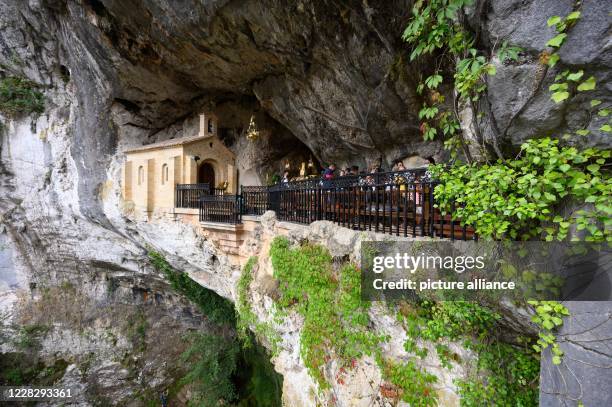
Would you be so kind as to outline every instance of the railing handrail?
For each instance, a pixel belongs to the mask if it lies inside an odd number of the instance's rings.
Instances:
[[[237,201],[239,197],[239,195],[203,195],[200,197],[200,201],[205,201],[209,202],[212,201]]]
[[[319,177],[268,186],[241,186],[239,194],[217,195],[196,188],[194,183],[178,192],[186,194],[182,201],[199,208],[200,221],[233,224],[241,223],[243,215],[261,215],[268,210],[274,210],[279,220],[308,224],[317,220],[329,220],[348,228],[401,235],[459,238],[465,240],[477,237],[473,229],[463,224],[455,217],[456,207],[452,204],[449,213],[442,213],[435,204],[434,189],[440,182],[433,180],[426,168],[400,171],[391,171],[339,177],[327,180]]]
[[[398,176],[404,179],[404,183],[412,183],[422,177],[427,175],[427,181],[431,180],[426,167],[399,171],[390,171],[340,176],[329,179],[325,179],[321,176],[317,176],[302,180],[284,182],[280,182],[269,186],[269,191],[282,190],[314,189],[319,188],[331,189],[341,187],[353,186],[363,184],[369,186],[399,184],[393,180]],[[371,179],[373,182],[366,182]]]
[[[202,189],[210,189],[210,184],[208,183],[197,183],[193,184],[176,184],[176,189],[182,190]]]
[[[243,214],[260,215],[267,210],[275,211],[279,220],[307,224],[319,220],[330,220],[343,226],[358,230],[365,230],[407,236],[425,236],[455,239],[478,239],[472,227],[463,224],[456,217],[456,204],[451,204],[450,213],[442,213],[435,203],[434,188],[441,183],[433,179],[426,169],[419,170],[392,171],[337,178],[328,181],[318,178],[276,184],[268,187],[254,187],[242,186],[241,190],[240,209]]]

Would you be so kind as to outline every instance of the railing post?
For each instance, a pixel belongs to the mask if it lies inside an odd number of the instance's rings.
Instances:
[[[434,235],[435,210],[434,205],[434,189],[435,187],[433,182],[429,182],[429,204],[431,217],[430,221],[429,230],[429,236],[433,237]],[[444,235],[443,229],[442,228],[442,238]]]

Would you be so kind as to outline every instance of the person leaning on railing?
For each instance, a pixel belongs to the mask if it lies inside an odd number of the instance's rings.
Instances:
[[[290,183],[289,182],[289,171],[285,170],[281,179],[281,183],[284,184]]]
[[[322,186],[325,188],[329,188],[332,186],[331,181],[334,177],[336,168],[335,164],[331,163],[323,172],[322,177]]]

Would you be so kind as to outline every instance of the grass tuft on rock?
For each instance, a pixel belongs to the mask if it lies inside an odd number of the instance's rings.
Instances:
[[[38,89],[38,85],[27,79],[15,76],[9,76],[4,78],[0,79],[0,113],[8,117],[13,118],[21,115],[38,114],[44,112],[44,95]]]

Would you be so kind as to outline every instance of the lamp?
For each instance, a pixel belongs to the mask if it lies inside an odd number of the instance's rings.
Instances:
[[[254,116],[253,114],[250,119],[249,128],[248,126],[246,138],[252,141],[253,141],[259,138],[259,131],[255,123]]]

